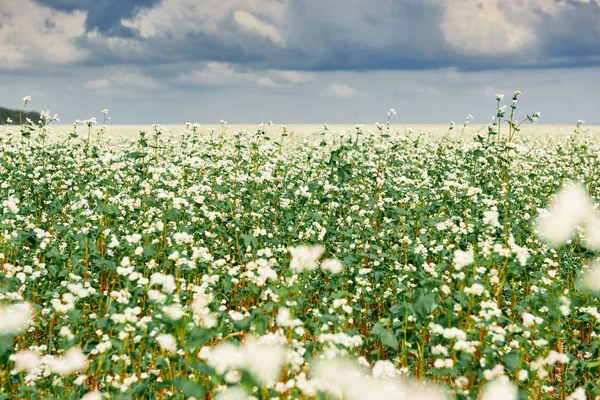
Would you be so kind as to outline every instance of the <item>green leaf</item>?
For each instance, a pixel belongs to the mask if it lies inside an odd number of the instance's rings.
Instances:
[[[597,362],[588,363],[586,367],[587,368],[589,369],[594,368],[600,366],[600,361],[595,361]]]
[[[519,351],[514,350],[507,354],[502,357],[504,364],[508,372],[512,372],[514,371],[519,367],[521,359]]]
[[[138,395],[142,393],[148,388],[149,384],[149,382],[147,381],[135,385],[132,391],[132,395]]]
[[[166,213],[166,219],[169,221],[176,221],[178,218],[180,214],[180,211],[177,209],[173,208]]]
[[[204,385],[180,378],[177,378],[174,383],[177,389],[188,397],[195,397],[196,399],[200,399],[204,397],[206,392]]]
[[[89,352],[96,348],[96,347],[99,343],[97,340],[93,339],[92,339],[88,341],[84,344],[83,351],[85,354],[89,354]]]
[[[14,345],[14,337],[11,335],[0,335],[0,356],[10,352],[12,349]]]
[[[428,293],[417,297],[413,304],[413,306],[415,311],[420,317],[424,317],[429,315],[433,309],[435,305],[436,295],[435,293]]]
[[[399,344],[397,338],[390,332],[380,323],[378,323],[373,326],[371,333],[372,335],[376,335],[385,345],[393,349],[397,349]]]
[[[210,335],[208,331],[204,329],[195,329],[187,338],[185,342],[185,349],[193,349],[198,348],[202,346],[210,339]]]

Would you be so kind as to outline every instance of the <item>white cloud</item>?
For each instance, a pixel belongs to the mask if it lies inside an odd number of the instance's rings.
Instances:
[[[278,84],[270,78],[268,77],[263,76],[256,79],[256,83],[259,85],[267,87],[273,87],[278,86]]]
[[[264,71],[248,70],[238,70],[235,66],[229,63],[212,61],[203,63],[200,68],[180,74],[177,78],[178,81],[196,85],[216,87],[227,86],[256,85],[266,87],[278,87],[284,85],[295,85],[308,82],[314,79],[314,74],[302,71],[268,70]]]
[[[23,0],[19,1],[0,1],[0,69],[25,67],[36,61],[42,61],[48,63],[67,63],[77,61],[83,58],[87,55],[86,51],[77,48],[74,43],[74,39],[85,33],[85,25],[86,13],[79,11],[69,13],[55,10],[38,4],[31,0]]]
[[[505,15],[500,9],[498,0],[449,0],[445,4],[441,27],[445,40],[458,52],[468,56],[501,55],[518,51],[527,45],[533,44],[537,40],[533,28],[526,24],[521,24]],[[528,7],[525,11],[532,12]]]
[[[527,61],[536,55],[536,46],[540,40],[544,30],[549,25],[560,22],[566,11],[575,10],[578,4],[591,4],[595,0],[531,0],[511,1],[489,0],[449,0],[444,3],[442,20],[440,26],[445,39],[458,52],[467,56],[503,56],[507,54],[519,52],[520,61]]]
[[[242,20],[246,28],[251,29],[277,43],[282,40],[278,30],[274,25],[265,23],[253,15],[260,15],[266,17],[275,24],[283,20],[287,6],[286,2],[267,0],[204,0],[200,3],[196,0],[163,0],[151,9],[140,9],[133,18],[121,21],[123,25],[138,29],[142,37],[172,37],[176,39],[182,39],[189,33],[224,34],[219,28],[220,23],[237,12],[251,13],[252,20],[242,14]]]
[[[161,86],[160,82],[136,68],[126,67],[116,67],[111,69],[105,77],[98,79],[85,81],[84,87],[91,89],[99,93],[110,94],[136,93],[140,91],[156,89]]]
[[[222,62],[208,62],[200,69],[182,74],[176,79],[183,82],[207,86],[225,86],[242,84],[255,82],[257,78],[256,74],[251,72],[238,72],[231,64]]]
[[[310,81],[314,79],[314,73],[304,71],[286,70],[273,70],[270,71],[273,75],[287,83],[297,84],[300,83],[305,83]]]
[[[236,23],[245,30],[256,33],[263,37],[270,39],[274,44],[281,45],[285,45],[285,41],[281,34],[275,26],[265,23],[249,12],[239,10],[234,12],[233,17]]]
[[[359,94],[356,90],[344,84],[331,84],[329,87],[329,92],[335,96],[341,98],[349,98],[354,97]]]
[[[95,89],[93,90],[102,89],[108,87],[110,83],[109,83],[108,79],[100,79],[96,80],[90,80],[86,82],[84,86],[90,89]]]
[[[563,0],[530,0],[524,3],[516,2],[513,4],[510,3],[506,5],[515,6],[522,10],[520,11],[532,13],[536,10],[548,15],[557,16],[566,9],[576,7],[576,4],[590,4],[594,2],[594,0],[569,0],[571,1]]]
[[[136,38],[124,38],[116,36],[107,36],[103,34],[96,29],[94,29],[86,34],[86,39],[90,45],[103,48],[112,54],[123,56],[145,55],[143,54],[148,50],[141,41]]]

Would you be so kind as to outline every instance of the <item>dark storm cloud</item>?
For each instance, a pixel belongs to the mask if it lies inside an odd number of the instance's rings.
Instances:
[[[594,2],[588,4],[571,2],[572,6],[561,13],[560,17],[552,20],[545,16],[545,22],[542,26],[540,35],[542,52],[549,58],[567,58],[572,59],[574,63],[586,63],[586,59],[592,64],[597,64],[600,56],[600,5]]]
[[[95,56],[82,64],[91,66],[121,64],[134,64],[149,67],[154,65],[171,64],[189,61],[218,61],[239,64],[260,65],[261,62],[265,62],[265,58],[259,54],[253,53],[238,43],[225,41],[217,37],[200,33],[186,35],[188,37],[178,40],[172,40],[167,38],[151,39],[138,38],[135,42],[135,49],[131,50],[126,47],[119,49],[112,48],[87,37],[77,38],[77,42],[80,47],[90,49]]]
[[[88,31],[96,29],[101,32],[107,34],[124,37],[131,37],[135,35],[134,31],[121,25],[121,20],[132,17],[138,11],[142,8],[148,8],[153,6],[160,0],[34,0],[39,4],[47,6],[57,10],[70,12],[77,10],[87,12],[86,27]]]
[[[440,7],[424,2],[394,2],[387,0],[372,0],[367,7],[357,7],[358,2],[354,1],[331,0],[323,3],[318,7],[309,2],[291,2],[289,14],[294,16],[286,27],[291,31],[292,45],[300,57],[293,61],[312,71],[391,69],[429,69],[448,65],[451,56],[445,48],[437,23],[440,17]]]

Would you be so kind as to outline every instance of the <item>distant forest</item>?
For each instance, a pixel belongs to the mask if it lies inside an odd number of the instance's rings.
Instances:
[[[8,109],[6,108],[0,107],[0,125],[6,124],[7,119],[12,120],[11,124],[15,125],[19,125],[19,110]],[[31,111],[26,111],[22,113],[22,119],[25,124],[26,118],[30,118],[35,123],[39,120],[40,114],[39,112]]]

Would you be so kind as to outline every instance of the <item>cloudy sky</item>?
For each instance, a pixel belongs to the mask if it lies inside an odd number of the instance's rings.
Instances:
[[[545,123],[575,123],[579,117],[589,122],[600,122],[600,0],[140,0],[0,0],[0,106],[19,108],[22,96],[32,95],[31,109],[47,109],[60,115],[63,123],[100,115],[100,109],[109,108],[114,123],[214,123],[223,118],[232,123],[257,123],[272,120],[276,123],[382,123],[390,107],[398,109],[397,123],[461,123],[469,112],[475,117],[474,123],[488,123],[495,109],[494,93],[524,92],[518,106],[521,112],[540,112]]]

